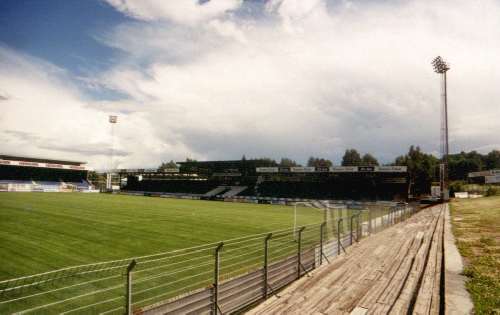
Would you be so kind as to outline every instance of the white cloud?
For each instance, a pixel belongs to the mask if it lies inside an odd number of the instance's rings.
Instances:
[[[8,96],[0,99],[0,139],[3,153],[61,159],[69,159],[89,161],[91,166],[98,168],[108,167],[111,144],[110,127],[106,120],[109,113],[119,113],[120,121],[116,128],[117,140],[115,144],[116,152],[115,166],[131,165],[136,166],[155,166],[154,162],[160,161],[164,151],[186,150],[182,146],[173,147],[158,141],[150,122],[145,119],[145,114],[137,110],[126,113],[120,113],[123,106],[116,107],[117,104],[98,103],[87,100],[70,84],[64,71],[39,59],[30,57],[0,46],[0,94]]]
[[[449,73],[450,138],[452,151],[499,148],[500,91],[495,84],[500,81],[499,51],[500,5],[497,1],[390,1],[379,3],[365,3],[283,0],[269,2],[260,16],[238,15],[239,1],[210,1],[200,6],[196,1],[110,1],[117,9],[139,19],[141,23],[127,23],[102,36],[103,42],[121,50],[128,56],[112,69],[98,75],[94,82],[129,95],[129,99],[123,102],[87,103],[73,88],[54,79],[36,79],[47,71],[46,66],[33,73],[9,72],[0,83],[0,95],[7,96],[7,101],[0,99],[0,104],[13,104],[10,95],[26,95],[20,87],[29,84],[31,99],[25,99],[19,108],[65,113],[52,117],[50,127],[32,120],[22,125],[22,113],[16,109],[7,111],[13,121],[9,129],[31,132],[40,137],[71,136],[71,144],[106,143],[107,126],[100,123],[110,111],[127,111],[120,118],[117,148],[131,154],[120,157],[121,166],[150,166],[163,160],[182,159],[187,156],[203,159],[231,159],[245,156],[288,156],[303,161],[311,154],[338,159],[346,148],[354,147],[364,152],[372,152],[386,162],[406,151],[409,145],[416,144],[431,152],[439,149],[439,78],[430,65],[432,58],[440,54],[450,61],[452,67]],[[88,125],[69,133],[64,132],[80,124],[71,111],[60,107],[63,102],[78,112],[78,119],[88,117]],[[103,162],[105,157],[89,156],[89,160]],[[39,100],[48,99],[41,108]]]
[[[162,0],[106,0],[109,4],[113,6],[118,10],[126,14],[139,19],[148,20],[169,20],[176,23],[185,24],[195,24],[201,22],[220,16],[229,11],[237,9],[241,4],[243,0],[225,0],[209,1],[202,4],[197,0],[168,1]]]

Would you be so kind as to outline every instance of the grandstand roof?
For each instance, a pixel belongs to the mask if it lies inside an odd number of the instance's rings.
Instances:
[[[211,167],[215,166],[230,167],[251,166],[253,167],[264,166],[275,166],[267,160],[255,159],[248,159],[246,160],[230,160],[208,161],[193,161],[175,162],[178,164],[185,166],[192,166]]]
[[[25,157],[20,156],[4,155],[0,155],[0,159],[5,160],[21,161],[28,162],[45,163],[56,164],[60,164],[71,165],[80,166],[86,164],[86,162],[73,161],[67,160],[63,160],[47,159],[43,158]]]

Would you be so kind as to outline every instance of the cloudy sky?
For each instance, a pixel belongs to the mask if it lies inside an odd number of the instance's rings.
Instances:
[[[108,167],[112,140],[108,114],[120,116],[115,129],[115,167],[155,167],[163,160],[206,159],[239,159],[244,154],[248,157],[289,157],[303,162],[311,155],[329,158],[338,163],[346,148],[356,148],[362,152],[371,152],[383,162],[390,162],[414,143],[435,154],[439,151],[440,77],[433,72],[430,62],[436,55],[443,55],[452,66],[449,73],[450,151],[472,150],[487,151],[500,148],[500,0],[408,0],[247,0],[124,0],[48,1],[1,0],[0,7],[0,153],[87,161],[94,168]]]

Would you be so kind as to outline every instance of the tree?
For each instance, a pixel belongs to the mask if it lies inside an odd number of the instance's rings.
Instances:
[[[159,170],[163,170],[169,168],[176,168],[178,167],[176,163],[172,160],[170,162],[166,163],[164,162],[160,165]]]
[[[498,150],[492,150],[491,152],[487,154],[484,160],[485,160],[485,164],[487,169],[500,169],[500,151]]]
[[[281,158],[281,160],[279,164],[280,167],[291,167],[300,166],[297,162],[289,158],[283,157],[285,158]]]
[[[415,195],[430,194],[430,187],[433,181],[438,179],[439,159],[432,155],[421,152],[420,148],[412,145],[406,155],[397,157],[395,161],[395,165],[407,165],[411,189],[411,193]]]
[[[308,159],[307,166],[312,167],[331,167],[333,164],[330,160],[322,158],[319,158],[313,157],[312,156]]]
[[[469,172],[479,171],[482,166],[482,162],[480,157],[473,153],[472,155],[464,152],[460,152],[462,153],[449,155],[448,158],[449,180],[466,180]]]
[[[347,149],[345,152],[345,153],[342,160],[342,166],[357,166],[361,165],[361,157],[357,150],[353,149]]]
[[[362,158],[362,165],[374,166],[378,166],[379,165],[378,161],[374,156],[369,153],[366,153]]]
[[[266,157],[263,157],[259,158],[251,158],[245,161],[253,162],[252,163],[259,166],[260,167],[274,167],[278,166],[278,163],[273,159]]]

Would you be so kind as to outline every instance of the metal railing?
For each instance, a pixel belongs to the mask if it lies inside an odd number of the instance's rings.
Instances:
[[[0,313],[33,314],[80,314],[123,314],[164,312],[224,314],[235,311],[274,294],[281,288],[340,254],[348,247],[362,238],[408,218],[417,209],[407,206],[373,209],[359,209],[351,211],[349,216],[337,216],[334,222],[324,222],[298,227],[298,238],[294,228],[253,235],[225,241],[151,255],[87,265],[83,265],[0,282]]]

